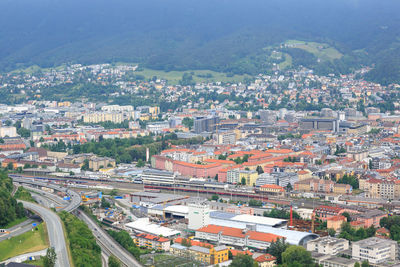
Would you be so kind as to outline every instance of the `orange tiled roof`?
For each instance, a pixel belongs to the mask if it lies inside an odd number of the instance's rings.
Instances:
[[[244,251],[234,249],[230,249],[230,250],[232,254],[232,256],[242,255],[247,254],[245,255],[250,255],[250,256],[254,254],[252,252],[248,250]]]
[[[271,242],[284,237],[273,234],[253,231],[248,231],[244,233],[242,229],[236,228],[228,227],[213,225],[208,225],[206,226],[201,228],[196,231],[214,234],[218,234],[218,233],[222,232],[222,235],[243,238],[248,235],[249,239],[267,242]]]

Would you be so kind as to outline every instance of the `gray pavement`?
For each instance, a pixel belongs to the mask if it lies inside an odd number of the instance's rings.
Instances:
[[[48,209],[36,204],[29,202],[19,200],[19,202],[23,203],[24,207],[38,214],[46,223],[51,247],[54,247],[57,254],[56,266],[63,267],[68,267],[70,266],[67,249],[62,226],[61,221],[57,214]]]
[[[44,250],[28,253],[16,256],[6,260],[0,263],[4,264],[2,263],[7,264],[11,262],[14,262],[21,263],[25,261],[29,260],[30,257],[34,257],[45,256],[47,251],[47,249],[44,249]]]
[[[19,224],[8,229],[7,230],[8,233],[0,234],[0,242],[4,240],[8,239],[12,237],[17,236],[31,230],[31,229],[35,227],[31,224],[35,223],[39,224],[40,222],[40,220],[30,219],[30,218],[25,221]]]

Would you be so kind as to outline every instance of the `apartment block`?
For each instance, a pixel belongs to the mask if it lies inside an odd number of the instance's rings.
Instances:
[[[391,240],[387,239],[383,239],[376,237],[373,237],[355,242],[352,243],[352,258],[356,260],[365,261],[363,260],[368,260],[370,264],[379,264],[384,263],[390,261],[395,261],[398,257],[398,245],[396,241]]]
[[[307,242],[307,250],[312,252],[316,252],[327,255],[335,255],[345,250],[349,249],[349,241],[345,239],[341,238],[336,238],[328,236],[324,236],[326,237],[321,237]]]

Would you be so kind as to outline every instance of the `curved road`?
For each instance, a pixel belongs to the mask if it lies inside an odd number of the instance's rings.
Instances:
[[[81,202],[81,198],[80,195],[72,190],[56,185],[37,181],[31,178],[26,177],[22,178],[21,176],[11,175],[8,176],[13,179],[14,182],[18,182],[24,184],[30,184],[36,186],[40,186],[49,188],[53,189],[57,191],[64,192],[70,197],[70,202],[68,206],[64,208],[65,211],[70,212],[76,209],[80,206]]]
[[[54,247],[57,254],[56,266],[63,267],[68,267],[70,266],[67,249],[62,226],[61,221],[57,214],[48,209],[33,203],[19,200],[17,201],[23,203],[24,207],[38,214],[46,223],[51,247]]]

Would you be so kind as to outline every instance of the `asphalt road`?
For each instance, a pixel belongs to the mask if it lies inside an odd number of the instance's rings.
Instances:
[[[44,187],[51,188],[57,191],[64,192],[69,196],[70,196],[71,200],[68,206],[64,208],[65,211],[70,212],[78,208],[81,202],[81,198],[80,195],[72,190],[53,184],[46,183],[37,181],[33,181],[32,178],[21,178],[10,175],[8,176],[13,179],[14,182],[18,182],[24,184],[30,184],[34,186],[40,186]]]
[[[25,221],[15,226],[8,229],[7,230],[9,233],[0,234],[0,242],[4,240],[8,239],[12,237],[17,236],[31,230],[31,229],[35,227],[31,224],[35,223],[39,224],[41,220],[39,219],[41,218],[34,219],[30,218]]]
[[[105,248],[112,254],[116,257],[126,266],[132,267],[137,266],[139,267],[142,266],[132,255],[123,248],[111,237],[95,222],[84,213],[82,212],[78,212],[77,216],[86,223],[95,236],[96,239],[102,248]]]
[[[19,202],[23,203],[24,207],[38,214],[46,223],[49,238],[51,247],[54,247],[57,254],[56,266],[63,267],[68,267],[70,266],[67,249],[62,226],[61,221],[57,214],[48,209],[36,204],[29,202],[19,200]]]

